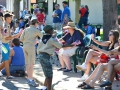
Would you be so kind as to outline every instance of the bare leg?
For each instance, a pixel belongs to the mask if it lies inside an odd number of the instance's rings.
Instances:
[[[44,86],[48,87],[47,86],[47,79],[45,77]]]
[[[8,78],[10,76],[9,65],[9,61],[8,60],[3,62],[5,62],[5,68],[7,76]]]
[[[91,61],[89,60],[93,60],[91,59],[95,56],[101,55],[97,52],[95,50],[94,52],[91,48],[88,52],[88,53],[85,60],[85,64],[87,64],[87,63]]]
[[[116,71],[113,71],[111,76],[110,81],[113,82],[114,80],[114,76],[115,78]]]
[[[63,59],[68,69],[71,70],[71,68],[70,57],[65,55],[63,55]]]
[[[62,68],[65,68],[65,63],[63,59],[63,58],[64,57],[59,55],[60,65],[61,63]]]
[[[91,67],[91,63],[96,64],[96,61],[100,59],[98,56],[94,56],[87,64],[87,70],[85,72],[86,75],[90,75],[89,74]]]
[[[46,79],[47,83],[47,90],[51,90],[52,82],[52,78],[48,78],[50,79]]]
[[[98,71],[95,76],[89,84],[89,85],[93,87],[95,83],[101,76],[106,69],[107,71],[107,68],[108,64],[106,63],[107,64],[103,64],[99,67]]]
[[[85,82],[85,83],[89,84],[92,79],[93,79],[98,71],[100,66],[102,65],[100,64],[99,64],[92,73],[89,77]]]
[[[86,75],[90,75],[89,74],[91,66],[91,63],[89,63],[91,62],[87,63],[87,68],[85,72]]]
[[[5,62],[2,62],[0,66],[0,72],[5,66]]]
[[[117,68],[116,69],[117,65],[115,65],[115,64],[119,63],[120,61],[118,60],[118,61],[117,60],[111,61],[108,63],[108,77],[107,77],[107,80],[109,80],[110,82],[111,76],[114,70],[114,69],[117,70]],[[115,66],[114,65],[115,65]],[[118,69],[119,69],[119,68]]]
[[[0,66],[0,72],[4,67],[5,69],[5,62],[2,62]],[[10,64],[10,60],[8,60],[9,66]]]
[[[26,68],[27,74],[29,79],[33,79],[33,65],[27,65]]]

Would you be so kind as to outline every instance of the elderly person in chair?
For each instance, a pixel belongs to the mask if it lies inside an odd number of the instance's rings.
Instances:
[[[65,44],[73,44],[73,43],[77,45],[74,47],[69,47],[64,49],[62,48],[60,49],[58,54],[61,66],[63,66],[59,69],[58,70],[58,71],[71,72],[72,70],[70,61],[70,57],[74,55],[75,54],[75,50],[79,47],[84,46],[84,40],[83,42],[84,32],[76,28],[75,23],[73,22],[68,22],[68,25],[64,27],[63,28],[63,29],[67,29],[68,31],[68,33],[64,36],[63,36],[61,40],[60,38],[60,42],[65,42]],[[66,67],[67,65],[67,69]]]

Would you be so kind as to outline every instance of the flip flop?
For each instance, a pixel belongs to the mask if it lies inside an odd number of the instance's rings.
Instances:
[[[94,89],[94,87],[89,86],[91,85],[86,85],[80,88],[83,89]]]
[[[78,85],[78,88],[80,88],[88,84],[84,83],[86,82],[82,82],[82,83]]]

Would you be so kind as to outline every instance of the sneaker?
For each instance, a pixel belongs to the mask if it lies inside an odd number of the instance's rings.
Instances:
[[[86,65],[84,63],[81,65],[76,65],[76,67],[79,71],[80,70],[86,71]]]
[[[31,86],[36,87],[38,87],[40,85],[33,80],[32,81],[28,80],[27,83],[28,84]]]
[[[45,86],[43,86],[39,89],[42,90],[47,90],[47,87]]]
[[[61,68],[57,69],[57,71],[62,71],[66,69],[67,68]]]
[[[9,80],[15,79],[15,77],[14,76],[10,76],[6,78]]]
[[[72,72],[72,69],[68,70],[70,69],[66,69],[66,70],[63,71],[66,72]]]
[[[76,81],[80,82],[85,81],[88,77],[88,75],[84,75],[78,80]]]

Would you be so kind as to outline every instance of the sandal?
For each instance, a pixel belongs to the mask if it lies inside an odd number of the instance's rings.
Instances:
[[[84,83],[86,82],[82,82],[82,83],[78,85],[78,88],[80,88],[88,84]]]
[[[112,84],[110,81],[105,81],[104,83],[99,86],[102,87],[113,85]]]
[[[93,89],[95,88],[90,86],[90,85],[86,85],[81,88],[82,89]]]

